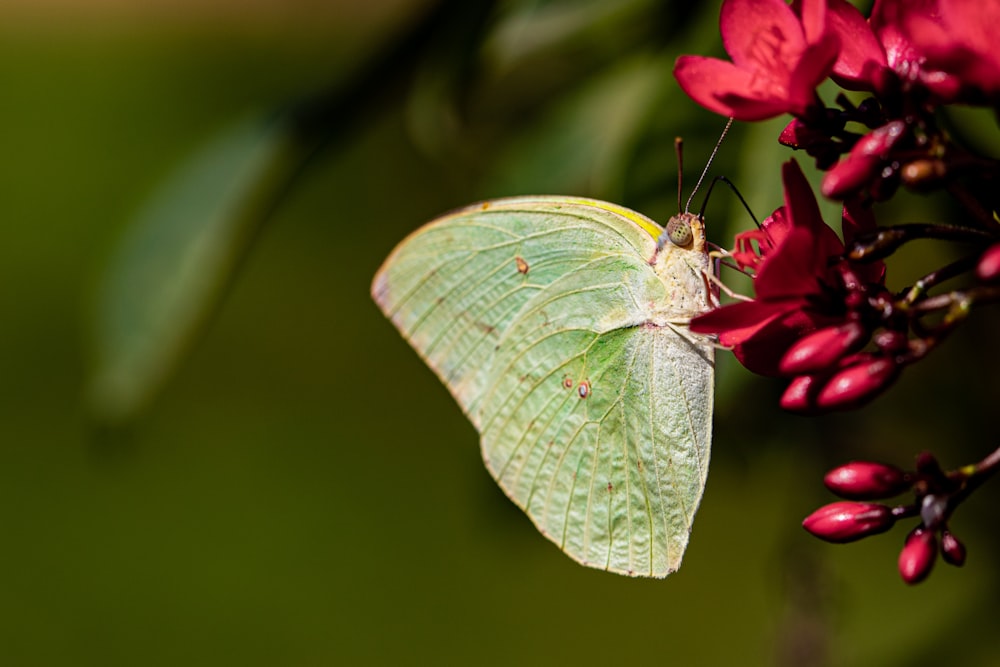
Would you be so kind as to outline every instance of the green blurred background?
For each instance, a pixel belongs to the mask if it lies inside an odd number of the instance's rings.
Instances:
[[[906,527],[847,547],[822,544],[800,530],[801,518],[831,498],[819,481],[829,467],[859,456],[908,466],[917,452],[932,448],[947,468],[974,461],[996,446],[994,409],[1000,390],[992,357],[998,318],[985,312],[875,404],[855,413],[810,420],[781,414],[776,405],[782,384],[747,375],[721,353],[713,465],[683,569],[664,581],[632,580],[580,567],[558,552],[498,490],[480,461],[476,434],[443,388],[370,301],[367,285],[383,258],[409,231],[446,210],[491,195],[558,192],[609,198],[663,220],[676,210],[674,135],[686,137],[686,181],[690,190],[724,122],[684,98],[669,71],[679,53],[720,53],[716,4],[620,0],[437,3],[423,0],[126,3],[11,0],[0,5],[0,207],[5,231],[0,250],[0,535],[0,662],[12,665],[657,664],[685,665],[1000,665],[994,639],[997,599],[996,489],[984,488],[952,522],[971,555],[962,571],[940,565],[927,583],[907,589],[894,568]],[[102,302],[116,280],[143,288],[117,273],[126,240],[151,210],[199,225],[199,197],[178,212],[158,193],[194,156],[243,119],[272,114],[319,91],[333,91],[320,117],[307,126],[265,204],[256,203],[231,248],[234,268],[194,265],[194,275],[221,276],[221,300],[210,300],[176,362],[140,413],[108,423],[93,411],[87,388],[102,367]],[[778,165],[790,155],[775,142],[781,122],[734,128],[713,170],[737,182],[760,217],[781,203]],[[710,239],[724,246],[751,223],[731,195],[717,190],[708,209]],[[918,247],[900,254],[889,280],[900,287],[940,263],[948,251]],[[933,220],[938,200],[903,198],[887,219]],[[447,8],[407,51],[385,57],[438,4]],[[155,243],[138,264],[156,265]],[[205,201],[224,186],[207,179]],[[364,68],[381,58],[386,67],[370,76]],[[234,151],[252,150],[252,133]]]

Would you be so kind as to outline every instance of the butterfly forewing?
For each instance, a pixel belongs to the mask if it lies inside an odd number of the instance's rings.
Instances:
[[[608,224],[596,224],[590,217],[595,214],[616,218],[613,213],[556,198],[542,197],[497,200],[466,208],[427,224],[402,242],[388,258],[376,276],[371,290],[377,303],[450,390],[475,426],[479,426],[478,407],[497,342],[523,305],[541,288],[599,257],[615,254],[637,260],[636,242],[646,242],[645,252],[651,256],[655,248],[650,236],[634,225],[620,229]]]
[[[481,433],[484,460],[499,484],[547,536],[580,563],[629,574],[664,576],[678,567],[703,488],[708,462],[711,424],[712,350],[708,340],[689,334],[670,319],[692,315],[690,303],[707,303],[707,295],[687,294],[705,289],[701,271],[708,266],[702,246],[690,251],[668,246],[669,259],[656,254],[656,224],[636,213],[603,202],[551,197],[496,200],[443,217],[413,234],[396,249],[375,278],[372,295],[453,394]]]

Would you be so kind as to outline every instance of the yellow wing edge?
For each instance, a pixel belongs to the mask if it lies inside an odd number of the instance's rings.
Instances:
[[[662,233],[663,227],[648,217],[624,206],[601,200],[583,197],[556,195],[523,195],[484,200],[452,210],[435,219],[437,221],[464,215],[477,210],[482,211],[500,208],[501,209],[515,208],[519,205],[530,204],[559,204],[591,207],[616,214],[637,225],[655,239]]]

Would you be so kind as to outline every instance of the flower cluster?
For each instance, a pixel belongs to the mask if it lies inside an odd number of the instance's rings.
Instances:
[[[674,73],[682,88],[697,102],[713,111],[742,120],[759,120],[789,113],[795,117],[780,135],[781,143],[806,151],[826,173],[822,187],[824,196],[842,200],[854,196],[877,200],[888,198],[901,183],[916,189],[930,189],[959,177],[979,178],[985,168],[995,177],[996,165],[954,145],[937,126],[934,112],[943,105],[957,103],[996,106],[1000,103],[1000,59],[990,29],[1000,21],[1000,0],[877,0],[868,19],[846,0],[802,0],[789,6],[782,0],[728,0],[723,4],[720,24],[724,45],[733,62],[698,56],[681,56]],[[840,108],[826,108],[815,90],[828,77],[845,89],[871,94],[861,104],[852,104],[844,94],[836,98]],[[851,130],[849,125],[866,129],[862,134]]]
[[[743,365],[757,373],[794,377],[781,402],[785,408],[800,411],[853,407],[864,402],[895,379],[898,341],[881,335],[876,352],[859,351],[871,340],[874,329],[884,323],[882,304],[891,298],[883,284],[885,268],[881,261],[859,263],[845,256],[845,246],[820,216],[818,205],[799,166],[793,160],[782,167],[786,203],[765,220],[760,229],[737,235],[733,258],[741,268],[754,274],[755,299],[724,306],[692,320],[691,327],[696,332],[719,333],[720,343],[731,348]],[[843,217],[843,233],[847,243],[876,227],[869,209],[846,205]]]
[[[1000,0],[876,0],[868,17],[845,0],[723,0],[720,22],[723,44],[732,62],[701,56],[681,56],[674,73],[686,93],[707,109],[739,120],[754,121],[790,114],[792,118],[776,140],[809,156],[823,173],[821,195],[844,204],[840,237],[821,218],[815,196],[794,159],[782,165],[784,204],[755,229],[738,235],[724,262],[752,277],[754,296],[721,306],[691,321],[691,330],[714,335],[751,371],[789,380],[780,404],[788,410],[808,414],[861,407],[895,382],[903,369],[933,351],[977,306],[1000,302],[1000,162],[956,141],[940,124],[950,104],[977,105],[1000,111],[1000,55],[995,36],[1000,20]],[[848,542],[889,529],[904,517],[921,517],[900,553],[899,570],[905,581],[914,584],[927,576],[939,552],[947,563],[962,565],[966,549],[946,528],[953,510],[978,484],[1000,468],[1000,448],[980,463],[945,474],[931,455],[922,455],[912,473],[881,464],[854,462],[829,473],[826,486],[845,499],[819,509],[803,522],[808,532],[832,542]],[[963,243],[966,255],[893,292],[886,286],[887,260],[902,246],[917,238]],[[889,226],[877,224],[872,204],[889,199],[901,188],[922,192],[942,190],[954,198],[957,223],[918,222]],[[843,89],[828,107],[816,90],[828,78]],[[909,491],[916,495],[913,503],[891,507],[876,501]],[[961,287],[941,292],[941,283],[964,276]]]
[[[829,472],[824,480],[828,489],[847,500],[835,502],[818,509],[803,521],[803,527],[812,534],[829,542],[842,543],[852,542],[868,536],[888,531],[898,520],[918,516],[921,522],[908,533],[899,556],[898,569],[904,581],[910,584],[918,583],[928,576],[939,552],[946,563],[957,566],[963,565],[966,558],[965,546],[948,530],[948,520],[954,510],[976,486],[996,470],[997,461],[995,456],[978,463],[946,474],[932,455],[925,453],[918,457],[915,471],[906,472],[894,466],[871,462],[851,462]],[[895,497],[908,490],[913,490],[915,501],[905,505],[890,506],[870,501]]]
[[[802,0],[789,5],[782,0],[725,0],[720,18],[724,45],[733,62],[698,56],[680,56],[674,72],[683,89],[706,108],[746,121],[788,113],[794,116],[778,140],[811,156],[825,173],[822,186],[824,196],[843,201],[843,243],[822,220],[812,192],[795,161],[783,166],[785,203],[756,230],[738,235],[731,256],[737,267],[754,277],[754,300],[729,305],[693,320],[692,330],[716,334],[752,372],[791,378],[781,405],[804,414],[859,407],[893,384],[904,367],[925,357],[966,315],[973,305],[1000,300],[1000,250],[988,248],[1000,240],[1000,223],[993,219],[994,204],[978,196],[984,184],[1000,177],[1000,164],[956,145],[937,124],[935,113],[943,104],[1000,104],[1000,58],[990,53],[982,22],[1000,18],[1000,0],[976,3],[976,12],[960,0],[877,1],[868,20],[847,0]],[[920,224],[878,228],[870,204],[891,196],[900,185],[917,189],[948,188],[966,209],[968,226]],[[899,295],[885,289],[885,258],[916,237],[972,242],[974,249],[970,256],[932,273]],[[870,95],[856,105],[840,94],[837,108],[825,108],[815,88],[828,77],[846,89]],[[941,282],[976,268],[980,289],[933,296],[928,291]]]

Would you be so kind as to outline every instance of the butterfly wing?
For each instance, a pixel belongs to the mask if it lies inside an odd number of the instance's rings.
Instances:
[[[678,568],[704,486],[709,454],[713,378],[711,344],[673,323],[707,307],[708,297],[701,271],[707,267],[703,246],[691,252],[669,246],[658,255],[655,239],[660,227],[637,213],[605,202],[555,197],[535,197],[492,201],[456,212],[417,230],[392,253],[375,278],[372,296],[449,389],[482,435],[483,459],[500,485],[546,536],[581,563],[625,574],[663,576]]]

